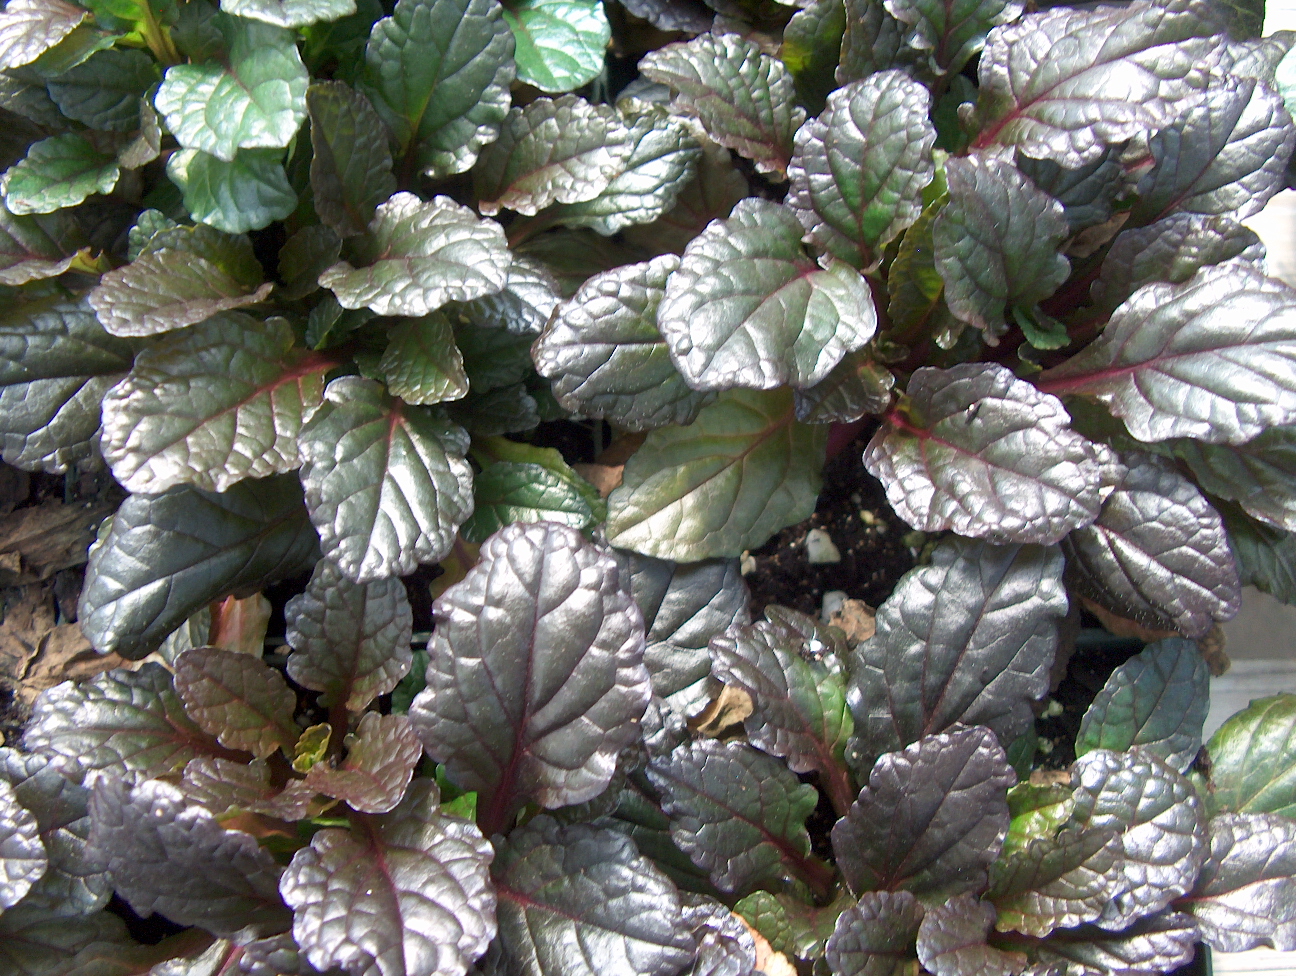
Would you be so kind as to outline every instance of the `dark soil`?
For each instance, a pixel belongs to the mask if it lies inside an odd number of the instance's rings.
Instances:
[[[827,463],[816,512],[808,519],[781,531],[765,545],[751,552],[756,568],[745,576],[752,595],[752,614],[759,615],[767,604],[779,604],[818,617],[825,592],[840,591],[875,608],[888,596],[902,575],[914,566],[916,553],[909,543],[919,541],[910,535],[910,528],[893,513],[886,501],[884,487],[863,468],[862,455],[872,431],[866,430]],[[841,562],[827,564],[809,564],[805,548],[806,535],[812,528],[826,531],[841,554]]]

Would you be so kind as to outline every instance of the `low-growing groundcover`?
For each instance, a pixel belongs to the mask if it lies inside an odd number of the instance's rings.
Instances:
[[[713,0],[398,0],[11,0],[0,14],[3,198],[0,214],[0,447],[5,463],[57,475],[105,465],[129,494],[91,549],[78,620],[97,650],[142,663],[44,693],[20,741],[0,750],[0,973],[53,974],[732,976],[789,971],[846,976],[1068,976],[1170,972],[1197,947],[1296,949],[1296,696],[1258,700],[1201,747],[1210,673],[1197,642],[1236,611],[1244,582],[1296,600],[1296,291],[1265,274],[1263,245],[1241,222],[1287,184],[1296,129],[1283,98],[1294,34],[1258,38],[1259,8],[1193,0],[1027,10],[1018,0]],[[753,620],[740,557],[813,511],[824,460],[863,429],[874,431],[863,458],[921,552],[862,640],[778,605]],[[1148,643],[1115,671],[1084,714],[1069,769],[1047,771],[1034,722],[1074,646],[1081,607]],[[284,612],[288,653],[264,657],[215,638],[210,606],[301,579]],[[531,431],[561,428],[607,441],[606,498]],[[406,578],[439,563],[435,632],[416,658]],[[173,926],[156,945],[133,941],[123,920],[158,913]]]

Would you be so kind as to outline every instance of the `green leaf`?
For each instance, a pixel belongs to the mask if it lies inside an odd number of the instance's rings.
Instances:
[[[910,27],[904,39],[910,47],[920,52],[926,52],[928,65],[937,75],[947,76],[959,73],[969,59],[983,48],[989,28],[1014,21],[1022,14],[1025,4],[1016,0],[886,0],[886,8],[896,18]]]
[[[511,110],[498,139],[483,151],[474,172],[474,186],[480,201],[478,207],[482,214],[492,215],[505,208],[531,216],[553,203],[578,203],[595,199],[608,188],[614,177],[624,168],[634,149],[629,129],[611,106],[593,104],[572,94],[553,99],[539,98],[524,107]]]
[[[1024,848],[1031,841],[1042,837],[1053,838],[1075,810],[1070,783],[1055,783],[1039,785],[1024,781],[1007,791],[1011,819],[1004,845],[1005,854],[1009,855]]]
[[[611,40],[611,30],[601,0],[523,0],[505,9],[504,16],[514,35],[516,47],[517,80],[533,86],[546,93],[570,92],[585,85],[603,72],[605,52]]]
[[[86,259],[85,241],[79,227],[69,214],[56,212],[48,216],[23,216],[11,214],[0,200],[0,285],[17,286],[30,282],[58,276]]]
[[[184,332],[177,333],[139,355],[130,374],[105,396],[103,450],[118,480],[132,492],[157,493],[182,483],[212,491],[223,491],[239,481],[295,470],[301,463],[297,440],[303,424],[322,403],[325,373],[336,365],[327,357],[294,349],[294,334],[287,320],[275,318],[262,323],[238,313],[226,313]]]
[[[679,268],[669,277],[657,324],[685,381],[694,389],[727,389],[740,386],[770,389],[786,384],[807,388],[821,381],[846,354],[864,345],[876,330],[876,314],[869,286],[856,270],[841,260],[830,259],[824,269],[806,255],[801,245],[803,229],[789,209],[755,197],[736,205],[729,220],[714,222],[687,246]]]
[[[100,404],[107,391],[130,367],[134,353],[132,343],[107,335],[84,300],[73,302],[56,296],[17,308],[0,318],[0,444],[5,462],[25,469],[64,473],[72,464],[95,465],[99,457]]]
[[[922,211],[922,191],[934,176],[932,148],[937,134],[928,119],[930,96],[926,89],[901,71],[881,73],[833,92],[823,113],[797,131],[794,154],[789,165],[790,188],[787,202],[817,246],[867,272],[880,264],[884,246],[918,219]]]
[[[50,94],[64,115],[93,129],[130,132],[138,128],[143,94],[160,78],[156,63],[144,52],[127,49],[109,49],[96,54],[78,66],[50,81],[48,87]]]
[[[674,205],[684,187],[694,176],[701,148],[683,120],[653,109],[629,119],[630,137],[633,147],[621,170],[598,196],[583,202],[560,205],[553,212],[554,219],[568,226],[589,227],[604,235],[611,235],[628,226],[653,222]]]
[[[89,16],[86,10],[63,0],[11,0],[0,14],[0,68],[13,69],[30,63],[63,40]]]
[[[221,0],[220,5],[222,10],[231,15],[252,19],[285,28],[298,28],[324,21],[333,21],[356,12],[356,0]]]
[[[882,0],[845,0],[846,15],[846,27],[842,42],[840,62],[836,71],[836,81],[839,86],[862,80],[875,73],[904,66],[914,61],[914,50],[903,42],[905,27],[888,12]]]
[[[1291,746],[1296,735],[1296,695],[1284,693],[1254,701],[1245,709],[1231,716],[1206,744],[1211,761],[1211,781],[1214,788],[1208,796],[1211,813],[1269,813],[1296,818],[1296,750]]]
[[[991,868],[991,887],[986,895],[998,911],[998,929],[1006,931],[1018,931],[1037,937],[1046,936],[1059,927],[1070,927],[1097,920],[1102,916],[1104,907],[1121,889],[1118,866],[1121,848],[1119,831],[1096,828],[1087,830],[1054,830],[1036,838],[1021,840],[1022,846],[1015,849],[1005,848],[1005,854]],[[1072,790],[1065,788],[1061,791],[1069,798]]]
[[[992,343],[1005,332],[1005,311],[1018,306],[1029,309],[1050,295],[1067,278],[1071,265],[1057,250],[1070,233],[1061,204],[1038,189],[1011,164],[999,159],[976,157],[951,158],[946,165],[950,199],[932,223],[936,267],[945,285],[945,301],[954,315],[986,333],[987,341]]]
[[[322,221],[343,237],[365,233],[377,207],[394,193],[397,185],[386,140],[382,136],[382,122],[367,99],[341,81],[315,83],[307,92],[307,106],[311,121],[311,183],[316,211]]]
[[[277,273],[284,284],[278,289],[278,298],[287,301],[294,301],[309,296],[319,289],[318,276],[338,261],[341,253],[342,241],[333,230],[320,224],[311,224],[291,235],[279,251]],[[330,295],[312,310],[312,315],[327,302],[337,311],[341,311],[334,298]]]
[[[344,259],[320,276],[321,285],[333,291],[343,308],[367,307],[380,315],[424,316],[450,301],[465,301],[500,291],[506,285],[510,259],[502,229],[496,223],[479,219],[473,211],[441,195],[427,203],[411,193],[400,192],[378,207],[367,234],[353,245],[349,255],[357,266]]]
[[[1186,463],[1196,481],[1207,491],[1226,499],[1234,500],[1252,517],[1289,531],[1296,530],[1296,427],[1271,427],[1248,442],[1238,445],[1215,445],[1187,439],[1172,441],[1169,445],[1177,458]]]
[[[151,245],[130,264],[106,273],[87,297],[104,327],[117,336],[145,336],[166,332],[204,321],[217,313],[265,301],[274,285],[261,283],[261,269],[246,238],[229,237],[203,225],[198,225],[204,233],[177,234],[168,232],[158,235],[159,247]]]
[[[1183,773],[1195,759],[1202,743],[1202,731],[1209,704],[1209,671],[1194,642],[1169,638],[1150,645],[1114,671],[1083,717],[1075,748],[1077,757],[1098,748],[1123,751],[1136,747],[1161,758]]]
[[[715,556],[737,556],[764,543],[774,533],[811,515],[820,488],[827,427],[796,423],[791,390],[763,391],[736,390],[721,394],[716,402],[704,408],[690,426],[655,429],[626,465],[623,484],[609,496],[608,536],[612,545],[676,561],[694,561]]]
[[[513,253],[509,267],[506,285],[502,291],[457,305],[458,318],[478,327],[475,332],[502,330],[513,336],[533,337],[542,331],[561,301],[557,279],[542,262]],[[504,337],[496,336],[496,340],[511,341]]]
[[[86,137],[77,132],[49,137],[32,145],[23,159],[5,173],[1,184],[7,207],[14,214],[48,213],[79,204],[95,193],[107,194],[115,187],[120,175],[120,169],[114,157],[95,148]]]
[[[223,63],[178,64],[168,69],[154,102],[164,116],[168,128],[184,148],[202,151],[232,163],[239,149],[288,146],[307,115],[305,97],[310,77],[297,51],[295,34],[290,30],[251,20],[219,14],[215,20],[229,51]]]
[[[1243,585],[1252,585],[1285,603],[1296,604],[1296,534],[1276,529],[1250,518],[1235,507],[1223,502],[1215,502],[1216,506],[1224,518],[1229,540],[1238,564],[1239,574]]]
[[[449,320],[441,312],[434,312],[419,319],[406,320],[394,326],[389,333],[388,344],[377,367],[390,393],[411,404],[428,405],[464,397],[469,391],[469,380],[464,370],[462,354],[456,344]]]
[[[392,15],[375,23],[365,53],[364,90],[395,136],[402,154],[430,176],[442,177],[466,171],[473,165],[482,146],[494,141],[510,107],[509,86],[515,76],[514,39],[497,0],[399,0]]]
[[[155,496],[131,495],[119,508],[105,541],[92,551],[77,615],[84,632],[96,649],[134,659],[145,657],[200,608],[233,592],[256,592],[271,583],[300,573],[318,558],[318,541],[302,503],[302,492],[296,476],[289,475],[239,483],[219,494],[183,486]]]
[[[834,75],[837,68],[847,21],[846,9],[843,0],[813,0],[809,4],[796,12],[784,29],[779,56],[793,74],[800,102],[813,114],[819,114],[827,97],[837,86]]]
[[[300,432],[300,449],[304,460],[301,475],[311,519],[320,532],[323,553],[351,579],[362,583],[391,576],[407,575],[421,563],[436,563],[449,551],[458,529],[472,509],[472,471],[463,457],[467,446],[464,431],[428,409],[386,401],[378,384],[355,376],[333,380],[325,391],[325,402]]]
[[[236,234],[263,228],[290,215],[297,207],[297,196],[291,187],[281,164],[282,154],[279,150],[251,150],[239,152],[231,163],[204,152],[185,150],[173,154],[168,161],[167,176],[183,191],[184,205],[194,219],[229,233]]]
[[[947,197],[943,195],[926,206],[921,215],[902,238],[888,278],[890,294],[888,313],[893,328],[909,335],[932,335],[943,349],[947,347],[941,337],[957,335],[964,325],[956,320],[944,301],[944,283],[936,268],[933,235],[933,223],[947,202]]]
[[[791,894],[758,891],[738,901],[734,909],[770,942],[775,951],[811,962],[823,956],[827,941],[831,938],[840,917],[853,901],[848,892],[844,892],[828,905],[819,908],[809,904]],[[912,973],[903,972],[894,976],[916,976]]]
[[[712,140],[754,161],[758,171],[781,179],[791,158],[794,133],[805,119],[805,111],[796,105],[793,77],[784,63],[762,52],[755,42],[735,35],[706,33],[687,43],[671,44],[647,55],[640,63],[640,71],[647,79],[670,86],[678,94],[671,108],[697,117]]]
[[[671,819],[671,834],[676,843],[699,866],[707,869],[714,884],[723,891],[745,893],[765,882],[777,883],[782,877],[803,878],[821,883],[828,869],[810,858],[810,839],[804,823],[817,804],[818,791],[798,780],[783,763],[745,743],[702,740],[681,745],[668,756],[654,757],[647,766],[647,775],[662,795],[661,808]]]
[[[553,382],[553,392],[561,405],[579,415],[605,418],[630,430],[646,430],[671,424],[691,424],[701,408],[714,399],[714,394],[691,390],[672,363],[656,324],[657,313],[669,274],[680,265],[675,255],[664,255],[649,262],[623,267],[591,277],[548,325],[532,349],[537,371]]]
[[[539,464],[522,462],[500,462],[492,465],[476,477],[474,484],[475,511],[461,529],[464,540],[471,542],[481,542],[504,526],[513,522],[554,522],[578,529],[587,529],[597,522],[594,511],[584,493],[561,475]]]

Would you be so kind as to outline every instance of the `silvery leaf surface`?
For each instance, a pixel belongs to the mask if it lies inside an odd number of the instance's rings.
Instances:
[[[1219,952],[1240,952],[1266,944],[1284,952],[1296,948],[1296,824],[1287,818],[1270,814],[1224,814],[1210,820],[1210,855],[1184,907],[1200,926],[1203,940]]]
[[[643,618],[622,584],[616,560],[572,529],[545,522],[512,524],[482,544],[480,560],[462,581],[450,587],[433,605],[439,622],[428,649],[427,687],[414,701],[409,713],[428,752],[460,787],[480,792],[478,817],[494,831],[502,828],[525,801],[555,807],[589,800],[605,789],[615,770],[618,752],[640,735],[638,724],[651,695],[649,675],[643,664]]]
[[[713,222],[686,247],[679,267],[668,279],[656,320],[677,368],[691,387],[699,390],[743,388],[770,389],[787,384],[797,387],[813,386],[824,378],[844,355],[864,345],[876,332],[877,320],[871,290],[855,268],[835,258],[822,268],[801,249],[802,226],[788,208],[757,198],[750,198],[737,204],[727,220]]]
[[[253,655],[215,647],[199,647],[180,654],[175,666],[175,689],[185,703],[187,713],[198,725],[228,748],[249,752],[259,758],[265,758],[280,748],[290,755],[301,732],[293,719],[298,700],[280,672]]]
[[[925,910],[909,891],[894,892],[870,892],[863,895],[856,904],[842,912],[826,945],[825,957],[832,972],[837,976],[915,976],[917,962],[914,945]]]
[[[1242,445],[1210,444],[1188,439],[1171,441],[1168,445],[1178,459],[1186,463],[1194,478],[1202,488],[1222,498],[1234,500],[1251,516],[1288,531],[1296,531],[1296,426],[1272,427]]]
[[[954,537],[936,545],[929,565],[908,572],[877,611],[875,635],[855,649],[851,670],[850,703],[855,716],[859,747],[867,761],[958,724],[987,726],[1004,742],[1011,742],[1033,725],[1033,704],[1047,693],[1060,624],[1068,609],[1061,554],[1056,548],[1031,545],[996,546]]]
[[[886,485],[888,500],[902,518],[916,528],[928,532],[949,529],[999,544],[1012,542],[1055,543],[1072,530],[1091,523],[1099,514],[1101,502],[1101,472],[1094,445],[1070,429],[1070,418],[1061,403],[996,364],[969,363],[943,370],[927,367],[915,372],[908,386],[908,409],[891,411],[865,452],[865,467]]]

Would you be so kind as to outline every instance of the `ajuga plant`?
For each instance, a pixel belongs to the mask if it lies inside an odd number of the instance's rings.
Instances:
[[[0,751],[0,972],[6,974],[700,976],[801,973],[843,976],[1071,976],[1170,972],[1212,948],[1296,947],[1296,696],[1265,698],[1229,720],[1201,750],[1210,674],[1198,641],[1236,612],[1244,582],[1296,599],[1296,291],[1266,274],[1264,247],[1242,223],[1288,183],[1295,129],[1282,95],[1294,34],[1257,37],[1262,10],[1202,0],[1030,9],[1017,0],[713,0],[398,0],[11,0],[0,14],[3,198],[0,220],[0,447],[8,464],[55,474],[106,467],[125,497],[91,549],[78,620],[95,649],[134,663],[43,694],[20,741]],[[825,458],[870,434],[863,465],[925,545],[864,636],[775,605],[754,620],[739,557],[813,512]],[[1060,769],[1037,746],[1036,719],[1075,645],[1080,609],[1145,639],[1094,698]],[[212,634],[212,604],[287,585],[285,652],[235,649]],[[562,427],[612,447],[603,494],[537,433]],[[410,595],[439,563],[433,632],[415,657]]]

